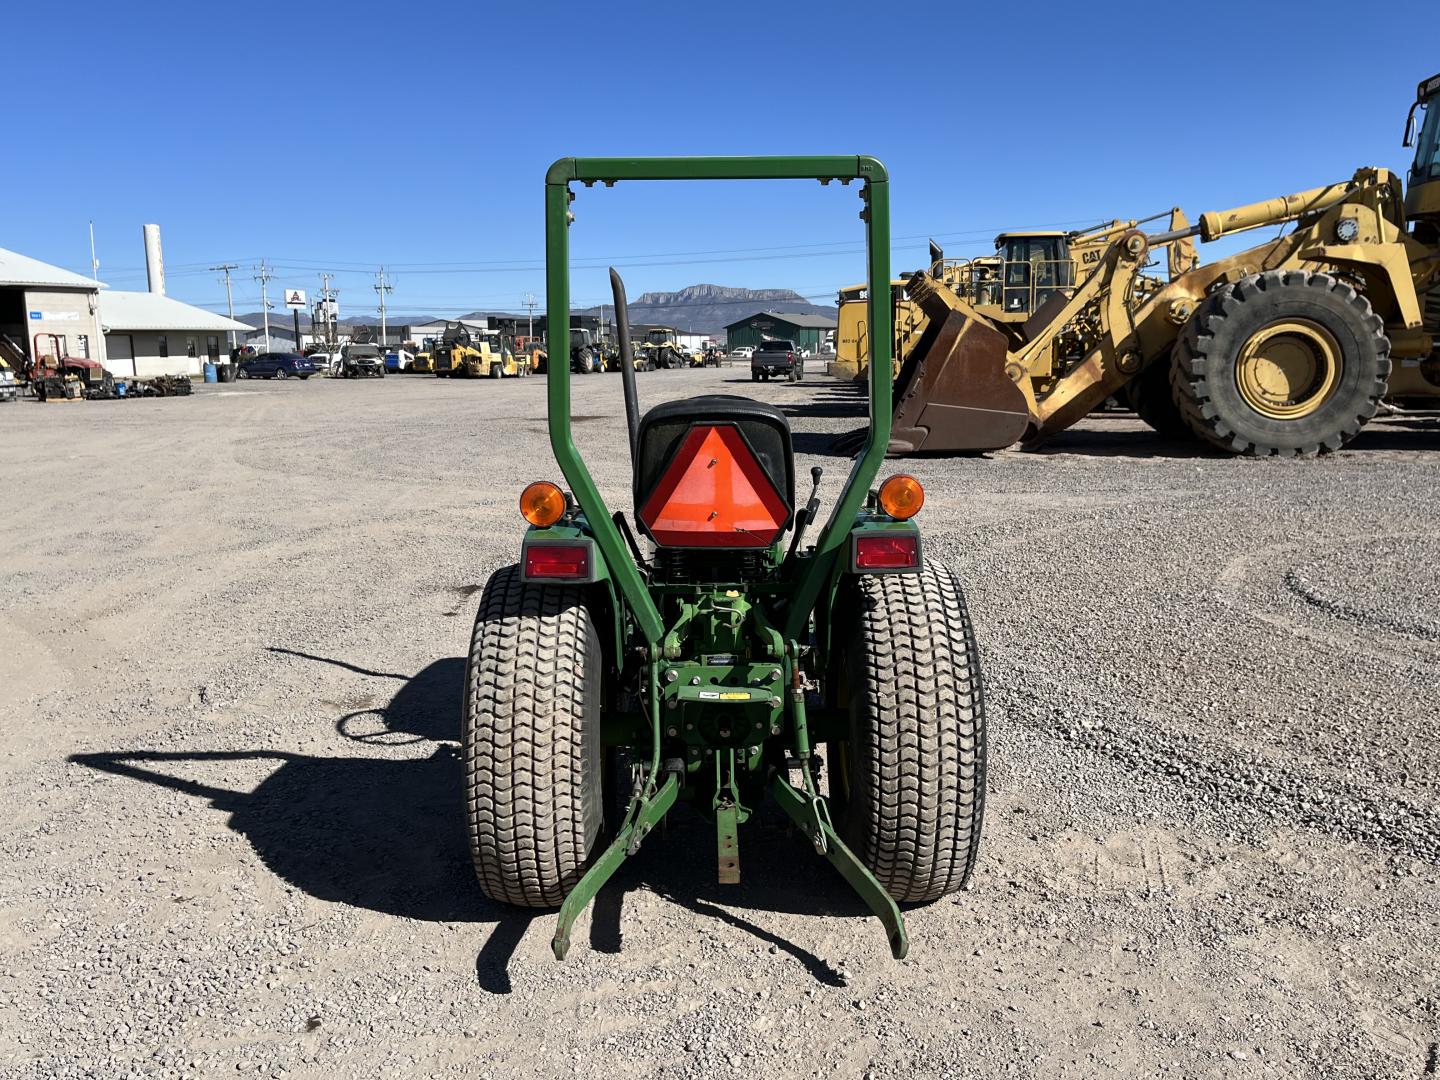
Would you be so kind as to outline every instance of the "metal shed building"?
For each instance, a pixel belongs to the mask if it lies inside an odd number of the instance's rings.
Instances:
[[[61,355],[91,359],[104,364],[106,356],[98,315],[98,293],[100,283],[72,272],[5,249],[0,249],[0,332],[15,351],[32,360],[59,351]]]
[[[199,375],[204,361],[217,363],[229,356],[227,336],[231,331],[242,332],[249,330],[248,325],[182,302],[156,292],[131,292],[106,290],[100,294],[100,314],[109,361],[106,365],[113,374],[145,378],[164,374]]]
[[[794,341],[798,348],[815,353],[819,352],[828,332],[836,328],[836,319],[819,315],[765,311],[753,314],[726,326],[727,346],[731,350],[743,346],[758,346],[763,338],[786,338]]]

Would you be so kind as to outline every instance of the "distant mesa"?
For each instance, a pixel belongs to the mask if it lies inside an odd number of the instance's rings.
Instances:
[[[833,319],[837,314],[836,307],[811,303],[794,290],[781,288],[751,289],[710,284],[696,284],[671,292],[658,291],[646,292],[628,304],[632,323],[668,325],[696,333],[720,335],[727,325],[761,311],[823,315]],[[390,313],[387,322],[392,327],[429,324],[443,318],[477,320],[490,315],[517,315],[513,312],[476,310],[462,315],[437,316]],[[269,321],[272,332],[289,332],[293,324],[290,310],[272,311]],[[264,324],[264,315],[259,312],[237,314],[236,319],[258,328]],[[310,317],[303,311],[300,316],[301,333],[311,332]],[[575,314],[600,315],[601,307],[575,308]],[[356,317],[358,322],[378,324],[378,318],[371,312]],[[605,311],[606,319],[613,318],[613,308],[607,305]],[[342,312],[342,324],[352,322]],[[544,314],[542,306],[536,314]]]

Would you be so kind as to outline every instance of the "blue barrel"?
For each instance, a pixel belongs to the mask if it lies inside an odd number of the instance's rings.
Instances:
[[[205,383],[216,383],[218,380],[217,368],[215,364],[207,361],[203,366],[203,375]]]

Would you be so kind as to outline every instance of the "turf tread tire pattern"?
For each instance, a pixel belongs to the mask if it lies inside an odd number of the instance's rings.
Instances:
[[[580,588],[523,583],[517,565],[498,569],[485,586],[471,641],[464,702],[463,745],[467,821],[473,865],[483,892],[494,900],[530,908],[556,907],[580,878],[602,825],[600,710],[601,651],[596,631]]]
[[[851,719],[850,790],[841,825],[848,842],[896,902],[928,902],[964,887],[975,865],[983,820],[986,746],[984,698],[976,644],[960,585],[950,569],[930,565],[918,574],[859,576],[845,606],[841,640],[849,640],[848,674]]]

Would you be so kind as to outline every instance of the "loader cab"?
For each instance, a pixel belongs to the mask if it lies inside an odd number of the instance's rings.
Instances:
[[[996,249],[1001,265],[1002,305],[1005,315],[1031,315],[1049,298],[1062,290],[1074,289],[1075,271],[1066,234],[1058,232],[1001,233],[996,240]]]
[[[1415,155],[1408,178],[1405,208],[1408,218],[1440,220],[1440,73],[1419,84],[1415,100],[1407,119],[1404,146],[1415,146]]]

